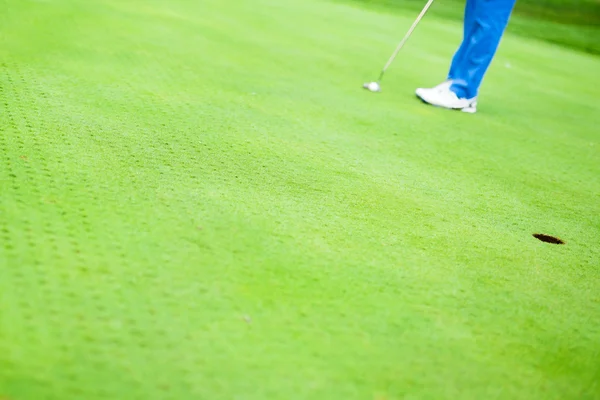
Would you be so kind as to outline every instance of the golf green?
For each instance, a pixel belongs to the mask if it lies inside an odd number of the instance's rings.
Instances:
[[[461,37],[461,24],[428,14],[387,74],[378,95],[361,89],[362,83],[373,79],[415,17],[414,11],[391,13],[320,0],[0,0],[0,400],[74,399],[344,399],[490,399],[531,400],[600,399],[600,133],[599,58],[508,34],[483,85],[477,115],[426,107],[414,98],[414,88],[440,83]],[[565,245],[545,244],[532,236],[537,233],[560,237]]]

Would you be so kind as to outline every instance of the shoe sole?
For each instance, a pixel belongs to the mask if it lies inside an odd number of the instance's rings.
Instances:
[[[470,106],[462,108],[449,108],[435,105],[428,102],[418,95],[415,96],[423,103],[437,108],[438,108],[456,111],[460,111],[466,113],[473,114],[477,112],[476,107],[472,107]]]

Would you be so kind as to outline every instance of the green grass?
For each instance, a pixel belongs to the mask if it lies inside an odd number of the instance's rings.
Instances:
[[[527,38],[531,38],[594,54],[600,55],[600,1],[596,0],[518,0],[508,27],[506,31]],[[422,0],[335,0],[345,4],[350,3],[358,4],[377,10],[391,11],[405,14],[412,13],[415,17],[426,2]],[[427,14],[458,21],[463,20],[465,0],[444,0],[435,2]],[[560,59],[552,62],[562,62]]]
[[[161,1],[155,0],[0,0],[0,396],[9,399],[344,399],[600,399],[600,119],[597,81],[600,59],[508,34],[482,89],[479,114],[467,115],[426,107],[413,98],[414,87],[441,81],[460,38],[461,24],[432,16],[419,29],[386,77],[381,95],[360,90],[362,82],[373,78],[415,15],[394,15],[318,0]],[[530,236],[536,232],[558,235],[568,243],[562,247],[541,243]]]

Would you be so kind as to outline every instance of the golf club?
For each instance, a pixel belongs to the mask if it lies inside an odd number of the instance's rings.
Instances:
[[[419,15],[397,47],[388,61],[385,65],[378,78],[377,81],[370,82],[363,85],[363,89],[364,88],[372,92],[380,92],[381,90],[380,84],[386,71],[390,66],[393,62],[397,55],[403,47],[410,37],[417,26],[428,10],[432,4],[434,0],[428,0],[428,1]]]

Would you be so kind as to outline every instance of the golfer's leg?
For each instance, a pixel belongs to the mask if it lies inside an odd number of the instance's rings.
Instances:
[[[476,4],[478,0],[467,0],[465,7],[463,35],[463,40],[460,46],[454,55],[450,68],[448,76],[448,80],[452,80],[457,73],[457,71],[460,66],[463,59],[472,33],[474,29],[475,9]]]
[[[464,54],[454,72],[451,90],[455,92],[459,98],[473,98],[477,96],[481,82],[495,54],[507,25],[516,0],[474,0],[476,4],[473,26],[468,42],[465,42]]]

